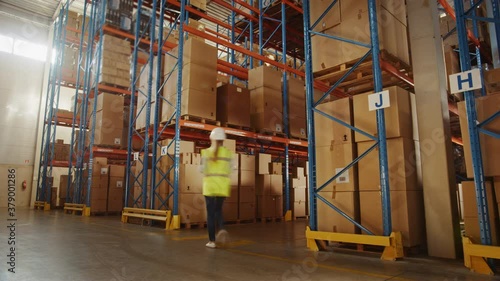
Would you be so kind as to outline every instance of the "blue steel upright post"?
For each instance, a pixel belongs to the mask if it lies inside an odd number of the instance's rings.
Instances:
[[[381,185],[382,202],[383,232],[384,236],[389,236],[392,231],[391,207],[390,194],[387,153],[386,134],[384,109],[378,109],[376,113],[377,119],[377,127],[379,147],[380,186]],[[376,0],[369,0],[368,4],[371,41],[373,67],[375,92],[379,92],[383,90],[381,69],[380,65],[378,25],[376,6]]]
[[[472,157],[474,179],[480,230],[481,242],[484,245],[491,245],[492,241],[491,234],[491,230],[486,189],[484,177],[484,173],[478,128],[476,124],[477,117],[475,97],[473,91],[468,91],[464,93],[468,127]],[[455,0],[456,22],[459,43],[461,71],[467,71],[471,69],[471,65],[467,37],[466,24],[464,14],[463,0]],[[495,0],[491,2],[499,2]]]
[[[288,77],[287,70],[284,68],[283,75],[282,89],[283,93],[283,130],[286,137],[290,139],[289,124],[289,110]],[[285,179],[285,213],[289,213],[291,211],[290,204],[290,189],[289,160],[289,146],[287,143],[285,146],[285,167],[284,171]],[[287,23],[286,18],[286,4],[282,0],[281,5],[281,17],[282,39],[282,56],[283,64],[287,66],[286,56],[287,52],[287,48],[286,39],[287,41],[286,26]],[[291,220],[291,217],[287,218]]]
[[[317,230],[317,223],[316,188],[316,171],[315,167],[316,161],[315,134],[314,121],[314,113],[313,109],[314,101],[313,74],[312,61],[311,38],[310,28],[311,24],[310,19],[310,6],[309,1],[303,1],[304,21],[304,41],[306,69],[305,68],[306,96],[306,107],[308,142],[308,147],[309,173],[308,178],[309,194],[309,227],[313,230]]]

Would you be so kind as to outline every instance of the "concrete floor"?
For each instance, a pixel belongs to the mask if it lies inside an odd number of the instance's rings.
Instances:
[[[17,210],[16,274],[7,273],[6,257],[7,251],[6,220],[7,209],[0,209],[0,218],[6,226],[0,226],[0,280],[42,280],[84,281],[195,280],[284,280],[294,281],[315,280],[485,280],[500,280],[500,277],[491,277],[472,274],[459,261],[450,261],[410,258],[395,262],[385,262],[378,259],[378,255],[343,251],[315,254],[306,249],[304,234],[306,222],[229,225],[230,241],[225,249],[208,249],[204,245],[207,241],[206,229],[168,231],[158,228],[121,223],[118,217],[85,217],[63,214],[61,210],[48,212],[29,210]]]

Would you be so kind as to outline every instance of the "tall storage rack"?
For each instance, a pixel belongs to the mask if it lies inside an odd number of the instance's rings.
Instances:
[[[167,173],[152,173],[151,178],[147,178],[147,171],[139,175],[143,179],[127,177],[125,207],[131,199],[135,207],[145,207],[146,201],[141,206],[135,205],[139,198],[130,198],[131,186],[139,182],[143,191],[141,196],[146,195],[148,182],[153,186],[148,197],[154,202],[159,195],[154,191],[163,181],[167,181],[173,191],[168,197],[174,196],[172,209],[175,217],[178,211],[176,206],[177,198],[179,147],[179,140],[181,136],[185,139],[208,140],[207,133],[216,126],[180,119],[176,112],[169,120],[178,120],[174,129],[158,121],[158,108],[147,105],[141,108],[134,108],[136,96],[142,94],[150,101],[155,97],[159,100],[164,98],[159,94],[166,81],[154,80],[152,71],[149,72],[147,93],[138,91],[136,72],[133,73],[131,87],[127,90],[99,83],[100,57],[102,50],[102,41],[96,40],[106,34],[117,36],[134,42],[133,59],[133,69],[137,70],[137,56],[138,48],[147,46],[149,50],[148,62],[152,62],[155,53],[165,53],[176,46],[163,37],[165,18],[169,20],[171,27],[178,30],[180,38],[184,38],[187,33],[206,39],[231,51],[230,62],[219,59],[217,69],[235,79],[248,80],[248,69],[253,66],[252,60],[243,66],[234,63],[234,53],[238,52],[250,58],[254,58],[297,76],[305,77],[304,73],[288,66],[286,62],[287,56],[297,55],[297,48],[288,48],[286,33],[291,31],[286,25],[287,9],[302,12],[301,8],[285,0],[280,3],[281,12],[270,17],[265,13],[273,6],[273,1],[261,2],[257,9],[252,1],[249,4],[240,0],[235,0],[230,3],[220,0],[213,1],[212,5],[218,5],[231,11],[231,16],[226,23],[215,16],[191,7],[187,1],[162,0],[152,1],[135,1],[135,7],[140,11],[144,6],[164,14],[165,9],[178,11],[177,17],[159,17],[158,39],[155,32],[150,32],[150,38],[146,38],[140,28],[136,28],[134,35],[105,24],[105,15],[107,0],[85,1],[79,40],[71,39],[72,43],[79,45],[76,81],[69,81],[75,91],[76,97],[74,101],[75,114],[70,122],[72,128],[70,160],[62,166],[69,166],[70,181],[67,190],[68,203],[77,205],[86,215],[90,214],[90,198],[92,181],[93,157],[100,156],[127,160],[127,175],[130,175],[133,161],[144,161],[143,172],[150,168],[158,171],[158,162],[161,157],[159,141],[168,137],[174,138],[170,146],[175,146],[175,154],[162,156],[173,158],[175,164],[171,169],[174,174],[174,181],[168,181]],[[131,102],[130,127],[128,145],[128,150],[113,149],[94,146],[95,125],[88,127],[89,123],[95,124],[96,107],[95,107],[97,93],[104,92],[130,96]],[[64,83],[68,84],[64,78],[57,79],[57,75],[61,76],[61,64],[64,48],[58,48],[56,64],[51,66],[44,130],[44,140],[41,152],[39,190],[36,200],[47,201],[44,190],[50,190],[50,184],[42,179],[51,175],[53,151],[57,115],[59,86]],[[259,134],[232,128],[226,132],[236,138],[239,146],[243,146],[246,150],[252,149],[284,155],[286,172],[289,167],[289,153],[305,158],[307,141]],[[64,14],[68,12],[72,1],[68,1],[61,10],[54,34],[54,46],[64,46],[64,42],[71,40],[65,37],[66,27]],[[190,17],[204,20],[217,25],[217,29],[224,28],[229,32],[229,36],[208,29],[206,34],[186,25]],[[142,110],[155,113],[154,120],[147,120],[147,130],[141,132],[134,129],[135,116],[133,110]],[[281,61],[276,61],[263,55],[263,48],[273,48],[277,57],[281,56]],[[241,22],[247,21],[247,27],[236,26],[236,14],[245,18]],[[141,141],[141,149],[135,151],[131,147],[132,139]],[[138,156],[153,157],[153,167],[147,167],[147,162]],[[150,31],[154,30],[157,19],[152,16],[149,25]],[[262,31],[265,27],[273,30],[267,39]],[[286,198],[289,198],[289,177],[286,178]],[[160,198],[161,206],[150,207],[165,207],[168,198]],[[249,50],[239,45],[245,41],[251,43]],[[326,91],[326,85],[316,82],[316,87]],[[259,41],[259,50],[252,50],[254,41]],[[182,71],[178,71],[178,76],[169,79],[182,79]],[[195,132],[183,130],[185,128],[199,128]],[[293,38],[295,44],[301,43],[297,38]],[[178,48],[182,52],[183,39]],[[287,199],[286,210],[291,209]],[[173,107],[180,108],[180,101]],[[156,63],[161,64],[161,55]],[[81,197],[85,189],[86,197]],[[88,106],[93,100],[94,106]],[[250,13],[242,11],[246,8]],[[297,66],[297,59],[293,65]],[[56,120],[52,124],[49,120]]]
[[[403,256],[401,233],[392,233],[392,226],[388,166],[385,120],[383,108],[376,111],[377,136],[373,136],[368,133],[326,113],[316,107],[329,95],[337,90],[339,85],[362,63],[371,56],[372,61],[373,84],[375,93],[381,92],[383,87],[382,74],[382,68],[396,77],[413,86],[412,79],[386,64],[380,57],[376,4],[376,0],[367,0],[371,43],[360,42],[350,39],[315,31],[314,29],[321,21],[336,5],[340,5],[337,0],[332,0],[330,4],[315,22],[311,22],[309,1],[304,1],[304,27],[305,45],[306,79],[307,122],[309,153],[309,207],[310,211],[309,226],[306,233],[308,247],[318,251],[322,245],[316,241],[324,240],[384,246],[385,250],[382,255],[382,259],[394,260]],[[383,236],[376,236],[369,230],[320,195],[319,191],[335,180],[345,172],[352,167],[368,154],[373,152],[378,146],[380,178],[383,232]],[[348,165],[324,183],[317,183],[316,178],[316,167],[315,128],[314,120],[315,114],[323,116],[369,138],[376,142],[368,150],[363,152]],[[314,99],[312,54],[311,39],[312,35],[325,37],[330,40],[337,40],[366,48],[367,52],[343,75],[325,93],[319,100]],[[370,235],[350,234],[343,234],[317,231],[317,204],[325,204],[363,231]]]
[[[495,268],[494,263],[490,260],[486,263],[484,258],[500,258],[498,247],[492,247],[492,235],[490,222],[490,218],[485,180],[484,167],[480,141],[480,134],[485,134],[489,137],[494,138],[500,138],[500,133],[490,131],[484,128],[488,124],[500,117],[500,110],[480,123],[478,121],[476,103],[476,92],[467,90],[464,94],[468,128],[472,158],[474,180],[481,241],[481,245],[473,245],[467,237],[463,241],[465,261],[465,265],[472,270],[479,273],[489,274],[493,274]],[[489,22],[494,24],[496,33],[497,45],[500,40],[500,9],[498,1],[493,0],[489,1],[479,1],[471,0],[469,8],[465,10],[463,1],[455,0],[454,3],[456,15],[456,26],[459,43],[460,64],[462,72],[471,70],[471,58],[477,59],[477,66],[481,74],[481,78],[483,82],[483,87],[480,91],[482,96],[487,92],[484,83],[484,70],[481,61],[481,56],[479,47],[476,43],[475,51],[471,57],[468,39],[472,37],[478,38],[478,22]],[[490,2],[493,16],[486,18],[477,16],[476,11],[477,7],[486,2]],[[467,22],[472,21],[472,36],[467,30]]]
[[[41,146],[40,153],[40,160],[38,168],[38,175],[36,197],[35,206],[43,207],[44,210],[50,210],[52,180],[51,182],[53,166],[60,166],[54,160],[55,153],[54,146],[59,118],[57,111],[59,103],[59,99],[61,90],[62,72],[62,65],[64,54],[66,39],[66,26],[68,15],[70,1],[65,1],[61,8],[59,15],[53,25],[54,33],[52,44],[54,51],[53,63],[50,69],[48,79],[47,93],[45,103]]]

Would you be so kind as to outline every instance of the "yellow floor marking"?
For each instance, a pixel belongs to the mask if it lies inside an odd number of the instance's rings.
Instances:
[[[413,279],[402,278],[400,277],[381,274],[365,271],[346,268],[326,265],[318,263],[318,267],[331,270],[336,271],[346,272],[355,274],[362,275],[379,278],[394,280],[409,281]],[[246,255],[250,255],[264,258],[276,260],[291,263],[298,264],[302,264],[303,261],[288,259],[276,256],[269,255],[256,253],[245,251],[233,249],[225,249],[231,252],[238,253]]]
[[[207,235],[204,235],[200,236],[194,236],[178,237],[172,237],[171,240],[178,241],[184,241],[195,240],[199,240],[208,239],[208,237]]]

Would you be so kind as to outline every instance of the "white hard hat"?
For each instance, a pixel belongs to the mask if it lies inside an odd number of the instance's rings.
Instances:
[[[224,140],[226,139],[226,135],[224,129],[222,128],[216,128],[212,130],[210,134],[210,140]]]

